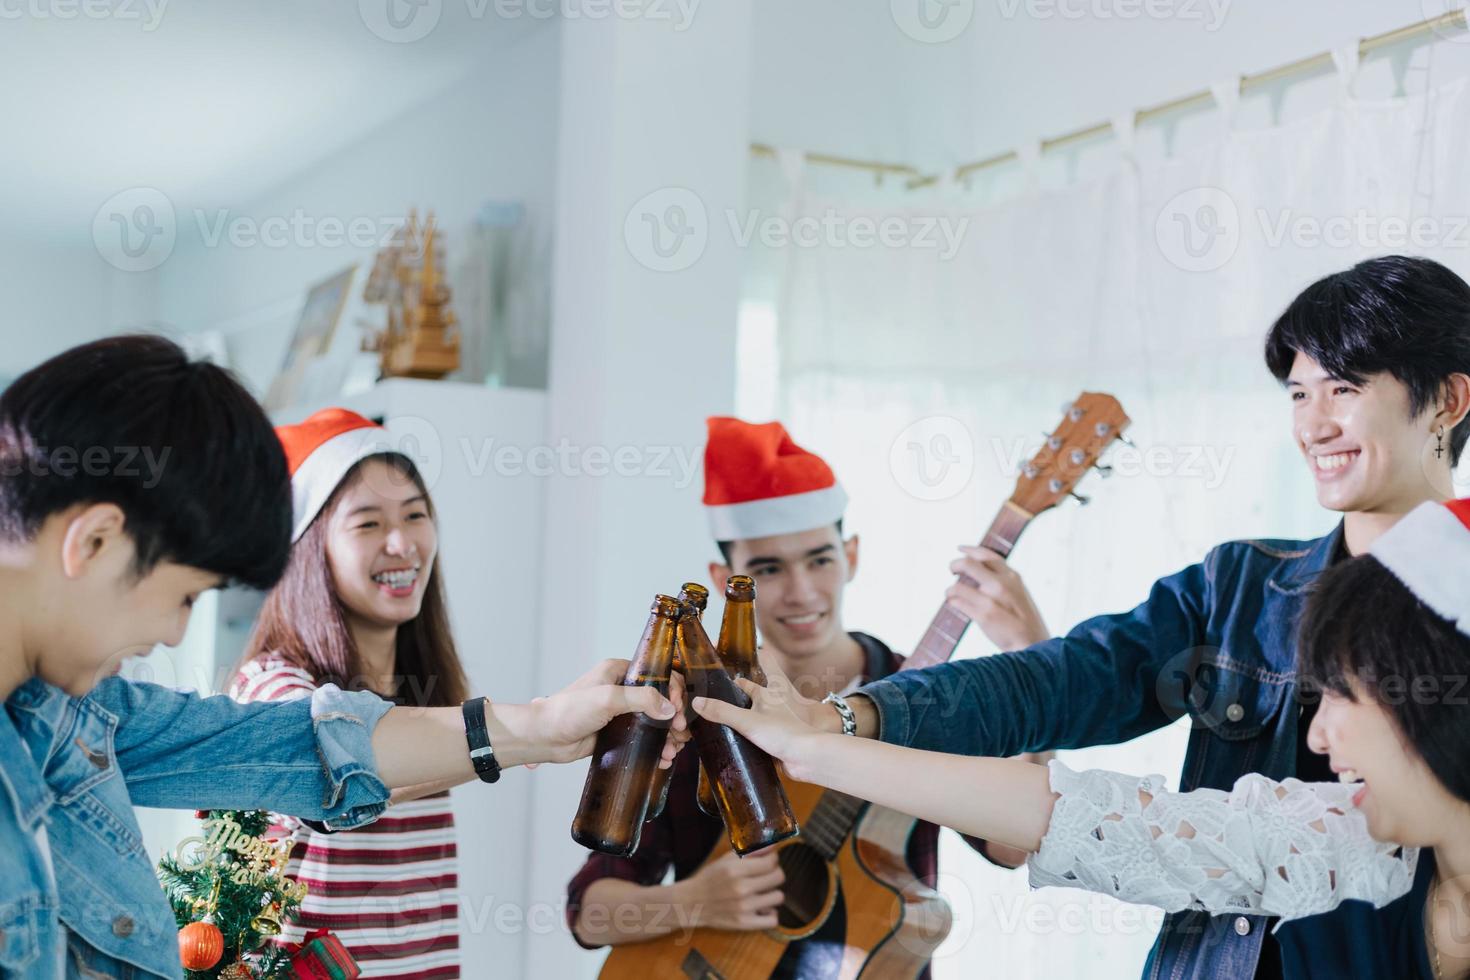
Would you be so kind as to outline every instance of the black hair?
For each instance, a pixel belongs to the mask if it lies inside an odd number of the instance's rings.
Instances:
[[[192,362],[178,345],[160,336],[132,335],[104,339],[67,350],[20,376],[0,396],[0,539],[31,541],[49,516],[78,504],[112,503],[120,508],[136,548],[135,573],[141,577],[165,559],[261,589],[269,588],[283,573],[290,551],[291,501],[288,471],[282,447],[261,407],[229,372],[213,364]]]
[[[731,550],[734,542],[729,540],[715,542],[717,546],[722,554],[725,566],[731,566],[732,562],[731,555]],[[843,518],[838,518],[835,525],[839,538],[841,538],[843,531]]]
[[[1419,600],[1391,571],[1370,554],[1346,560],[1327,570],[1316,580],[1299,625],[1298,666],[1303,685],[1354,699],[1359,691],[1367,692],[1384,707],[1404,737],[1448,790],[1461,801],[1470,799],[1470,637]]]
[[[1346,271],[1324,277],[1305,289],[1276,321],[1266,339],[1265,358],[1273,375],[1285,384],[1297,352],[1310,356],[1333,378],[1361,386],[1370,375],[1386,371],[1408,388],[1412,414],[1416,417],[1442,395],[1451,374],[1470,374],[1470,284],[1444,265],[1426,258],[1395,255],[1366,260]],[[1451,466],[1457,465],[1470,433],[1470,424],[1462,422],[1449,433]]]

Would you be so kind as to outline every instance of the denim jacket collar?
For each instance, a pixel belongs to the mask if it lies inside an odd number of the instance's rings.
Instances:
[[[12,717],[12,712],[21,706],[34,703],[37,696],[45,692],[43,683],[33,678],[15,691],[6,705],[6,710],[0,712],[0,785],[4,786],[19,821],[25,830],[34,831],[37,824],[55,800]],[[28,727],[28,721],[22,718],[21,728]]]
[[[1270,577],[1270,585],[1277,592],[1293,596],[1300,596],[1325,569],[1331,565],[1340,548],[1344,533],[1344,522],[1339,522],[1338,526],[1330,533],[1312,543],[1310,547],[1301,552],[1292,554]]]

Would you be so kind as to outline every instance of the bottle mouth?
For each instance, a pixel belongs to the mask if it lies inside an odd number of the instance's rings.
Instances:
[[[746,599],[753,599],[755,594],[755,583],[753,577],[746,575],[733,575],[726,579],[726,598],[741,600]]]

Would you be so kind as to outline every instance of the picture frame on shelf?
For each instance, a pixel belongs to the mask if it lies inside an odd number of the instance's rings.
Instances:
[[[315,284],[308,290],[281,368],[270,386],[264,402],[267,410],[276,411],[310,400],[335,394],[347,365],[342,360],[343,336],[352,333],[338,329],[345,311],[357,288],[359,265],[354,264]]]

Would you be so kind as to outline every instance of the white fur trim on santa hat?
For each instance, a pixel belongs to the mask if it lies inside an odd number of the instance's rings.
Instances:
[[[369,456],[398,451],[387,429],[376,426],[353,429],[337,434],[312,451],[296,470],[291,479],[293,510],[293,543],[301,537],[350,469],[359,461]]]
[[[1470,635],[1470,601],[1467,597],[1467,585],[1470,581],[1470,531],[1450,509],[1439,503],[1425,503],[1417,507],[1377,539],[1368,552],[1389,569],[1422,601],[1434,611],[1457,625],[1460,632]]]
[[[765,537],[809,530],[834,523],[843,516],[849,499],[839,483],[818,490],[733,504],[705,506],[711,532],[716,541],[729,541]]]

